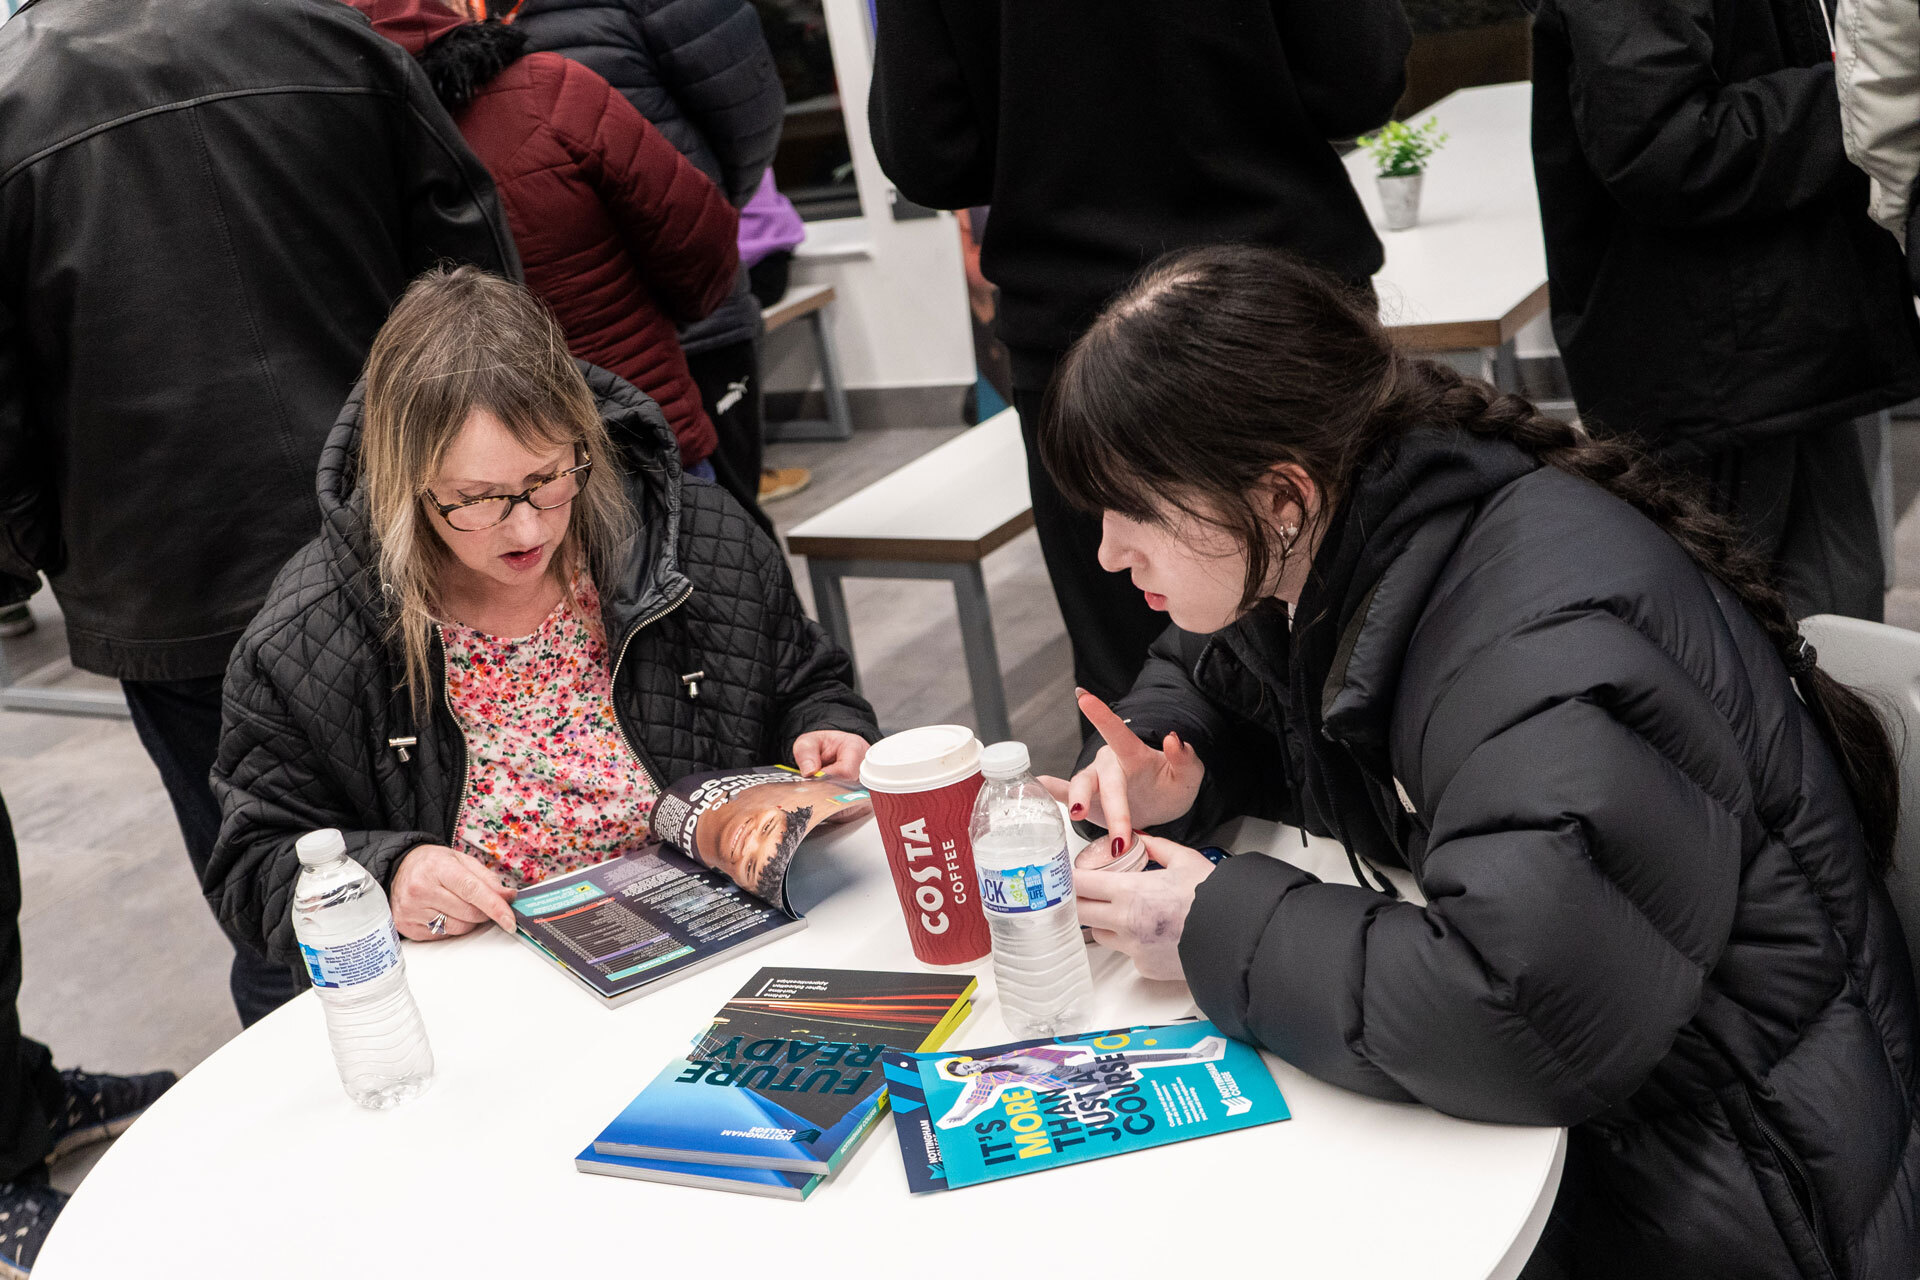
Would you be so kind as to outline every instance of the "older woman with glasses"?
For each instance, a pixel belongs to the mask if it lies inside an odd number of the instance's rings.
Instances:
[[[224,735],[213,778],[225,818],[204,887],[229,931],[293,965],[299,962],[286,908],[298,867],[293,842],[313,828],[340,827],[352,854],[388,887],[399,932],[418,940],[463,934],[491,920],[511,930],[514,890],[641,843],[658,790],[691,771],[789,761],[802,770],[854,774],[877,731],[870,708],[851,688],[851,663],[802,612],[780,551],[717,486],[681,482],[674,438],[655,404],[612,375],[574,362],[552,317],[521,287],[466,267],[427,275],[410,287],[374,343],[364,377],[323,452],[318,479],[324,530],[287,565],[235,653],[226,680]]]

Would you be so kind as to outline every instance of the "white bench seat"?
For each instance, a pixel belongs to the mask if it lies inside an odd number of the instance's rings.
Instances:
[[[945,579],[953,583],[978,730],[990,742],[1010,737],[1005,697],[981,564],[985,557],[1033,525],[1024,445],[1016,412],[1009,408],[795,527],[787,536],[789,551],[806,557],[819,621],[851,655],[854,651],[843,587],[845,577]]]

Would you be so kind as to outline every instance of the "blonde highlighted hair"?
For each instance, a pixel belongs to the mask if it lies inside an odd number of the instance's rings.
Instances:
[[[452,556],[428,487],[473,410],[483,409],[499,420],[518,443],[531,450],[576,446],[593,465],[569,512],[568,534],[553,561],[553,571],[564,583],[583,573],[598,585],[610,581],[634,536],[636,520],[608,432],[580,369],[569,353],[562,331],[542,303],[523,287],[473,267],[431,270],[408,287],[374,341],[365,371],[360,481],[367,498],[380,582],[392,614],[391,635],[404,655],[404,678],[416,715],[423,711],[431,694],[430,647],[433,629],[442,616],[437,589]]]

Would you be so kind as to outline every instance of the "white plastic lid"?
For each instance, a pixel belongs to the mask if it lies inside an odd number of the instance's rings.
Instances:
[[[865,789],[890,793],[910,793],[942,787],[963,780],[980,770],[981,747],[970,728],[957,725],[936,725],[907,730],[885,738],[870,748],[860,771],[860,780]]]
[[[1025,744],[1017,741],[1005,741],[986,747],[982,753],[981,766],[983,774],[989,779],[1000,780],[1017,777],[1027,772],[1030,766],[1030,754]]]
[[[296,854],[303,865],[311,867],[323,865],[345,854],[344,837],[338,829],[329,828],[311,832],[296,841]]]

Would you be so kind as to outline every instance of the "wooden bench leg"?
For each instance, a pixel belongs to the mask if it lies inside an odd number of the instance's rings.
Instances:
[[[988,744],[1006,740],[1012,736],[987,593],[980,564],[976,562],[950,566],[977,727],[984,742]]]
[[[808,557],[808,570],[814,596],[816,616],[824,629],[848,655],[853,667],[853,687],[857,692],[860,687],[857,659],[855,655],[848,612],[843,589],[843,581],[848,566],[845,561]]]

